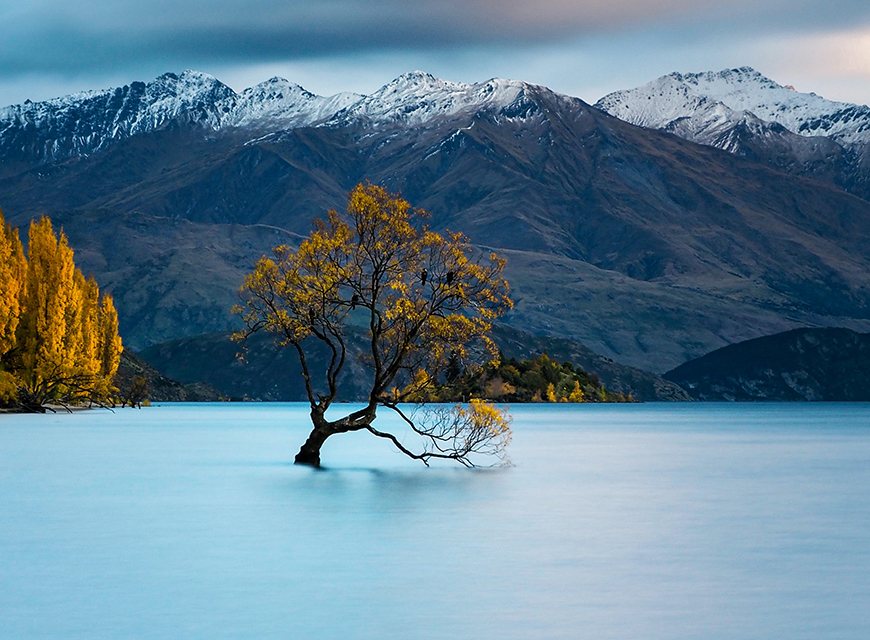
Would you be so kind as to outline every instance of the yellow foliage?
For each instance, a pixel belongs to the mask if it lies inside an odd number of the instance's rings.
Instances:
[[[506,261],[495,254],[482,258],[462,233],[435,233],[424,224],[428,213],[412,208],[408,202],[376,185],[360,184],[350,193],[345,215],[330,210],[297,249],[286,246],[275,247],[271,256],[260,258],[239,292],[243,302],[234,308],[247,328],[234,336],[241,341],[257,331],[272,332],[282,346],[294,346],[299,357],[313,418],[322,415],[336,397],[338,375],[345,361],[344,325],[350,320],[368,329],[370,349],[364,356],[371,373],[368,408],[353,414],[354,428],[374,418],[374,408],[379,405],[395,409],[398,402],[433,398],[435,381],[457,362],[467,366],[483,349],[487,360],[497,361],[498,351],[488,336],[493,320],[512,308],[507,281],[502,276]],[[305,358],[309,340],[323,343],[333,354],[323,381],[315,380]],[[461,415],[463,424],[484,420],[481,410]],[[425,457],[446,457],[440,443],[438,451],[426,452]],[[417,431],[441,443],[440,436]],[[464,435],[458,431],[449,437],[460,440]],[[466,454],[449,454],[459,460]]]
[[[16,401],[18,396],[19,380],[16,376],[6,371],[0,370],[0,405],[8,404]]]
[[[49,401],[70,402],[106,399],[112,389],[111,380],[117,368],[121,345],[117,330],[117,314],[109,296],[104,297],[101,309],[97,284],[93,279],[86,280],[74,263],[73,253],[63,232],[56,236],[49,218],[31,221],[27,259],[24,254],[16,231],[5,226],[0,236],[0,275],[9,277],[0,291],[3,316],[0,322],[0,365],[3,381],[0,400],[7,402],[13,400],[9,388],[14,386],[18,400],[39,406]]]
[[[552,403],[559,402],[555,392],[555,388],[553,383],[550,383],[547,388],[546,395],[547,401]]]
[[[458,405],[455,409],[458,416],[465,421],[471,433],[478,434],[478,437],[485,436],[482,440],[498,439],[500,448],[506,447],[511,438],[511,416],[492,403],[480,399],[472,398],[466,406]]]
[[[70,285],[62,280],[62,256],[58,252],[58,242],[49,220],[43,217],[38,221],[32,221],[29,233],[28,264],[24,305],[19,332],[18,343],[22,349],[23,373],[25,385],[34,390],[42,386],[45,376],[52,377],[63,364],[63,340],[66,329],[66,289]]]
[[[76,270],[76,282],[81,291],[82,308],[81,313],[81,347],[79,355],[79,365],[87,375],[95,376],[101,374],[100,342],[100,314],[99,291],[97,284],[92,277],[85,280],[80,271]],[[117,326],[114,332],[117,338]]]
[[[420,368],[414,372],[408,385],[402,391],[396,390],[394,397],[397,400],[408,398],[418,401],[432,401],[436,399],[436,380],[424,369]]]
[[[121,339],[118,333],[118,315],[113,303],[113,297],[107,293],[102,299],[101,311],[99,319],[99,334],[100,374],[109,381],[116,372],[120,362],[120,356],[123,350]]]
[[[585,402],[585,396],[583,390],[580,388],[579,381],[575,380],[574,383],[574,387],[567,399],[568,402],[575,403]]]
[[[18,235],[18,231],[6,224],[0,210],[0,359],[14,347],[16,331],[19,323],[21,302],[24,293],[26,264],[23,248]]]
[[[507,283],[501,276],[506,262],[493,253],[488,260],[476,260],[468,239],[460,233],[439,234],[414,224],[429,214],[413,209],[406,201],[375,185],[358,185],[349,196],[346,217],[331,210],[296,250],[286,246],[275,247],[272,257],[263,257],[246,279],[240,293],[245,303],[236,307],[248,329],[235,335],[241,341],[254,331],[266,330],[277,335],[282,345],[299,345],[312,336],[342,351],[341,328],[351,312],[367,324],[372,335],[372,350],[367,361],[374,371],[373,398],[386,394],[399,372],[425,370],[435,378],[453,358],[468,359],[470,342],[484,346],[491,361],[497,359],[497,350],[487,336],[493,320],[512,307]]]

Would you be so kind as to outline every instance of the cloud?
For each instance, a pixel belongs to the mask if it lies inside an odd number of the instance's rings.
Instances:
[[[814,33],[791,34],[759,42],[755,48],[773,58],[783,58],[780,67],[794,71],[808,72],[814,75],[825,75],[870,78],[870,26],[863,26],[858,28],[834,31],[826,31]],[[778,55],[788,50],[792,54],[788,57]]]
[[[145,60],[170,66],[189,66],[212,62],[265,62],[295,58],[327,57],[342,53],[397,50],[422,51],[487,45],[526,46],[662,23],[747,16],[776,10],[778,0],[760,3],[756,0],[637,0],[351,0],[252,0],[243,3],[236,0],[82,0],[72,3],[49,0],[0,0],[0,22],[7,27],[0,43],[0,77],[39,72],[80,72],[100,68],[116,69]],[[819,4],[822,0],[793,0],[786,15],[793,16]],[[856,11],[855,0],[838,0],[849,15]]]
[[[784,78],[780,82],[794,85],[798,91],[815,92],[831,99],[870,105],[870,24],[846,29],[778,34],[746,44],[746,53],[763,61],[765,71],[776,78]]]
[[[81,89],[105,87],[153,78],[163,72],[193,68],[212,73],[238,90],[274,75],[282,75],[322,94],[345,90],[369,92],[403,72],[419,67],[451,80],[474,81],[497,76],[530,80],[593,102],[607,91],[637,85],[670,71],[695,71],[750,65],[778,80],[821,93],[830,87],[832,98],[861,101],[870,78],[863,70],[870,59],[858,25],[870,25],[870,4],[864,0],[525,0],[253,0],[242,2],[226,0],[79,0],[73,4],[50,0],[0,0],[0,23],[7,27],[0,43],[0,104],[42,99]]]

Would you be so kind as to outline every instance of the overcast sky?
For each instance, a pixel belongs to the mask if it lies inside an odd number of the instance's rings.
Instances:
[[[498,0],[0,0],[0,105],[44,99],[76,91],[122,85],[189,68],[211,73],[238,91],[278,74],[324,96],[343,90],[370,93],[401,73],[419,68],[451,81],[479,81],[501,76],[535,82],[593,102],[609,91],[636,86],[672,71],[691,72],[750,65],[778,82],[839,100],[870,104],[870,0]]]

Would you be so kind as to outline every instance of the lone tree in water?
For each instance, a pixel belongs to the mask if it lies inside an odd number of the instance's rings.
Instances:
[[[498,354],[488,336],[492,320],[511,308],[507,283],[501,276],[506,262],[494,254],[477,260],[467,238],[459,233],[436,234],[421,223],[427,214],[378,186],[360,184],[350,193],[346,216],[330,210],[296,251],[284,245],[273,249],[273,258],[262,257],[240,291],[243,302],[235,308],[247,327],[235,336],[241,342],[259,330],[274,333],[279,346],[291,347],[297,351],[314,427],[294,461],[319,467],[321,446],[333,434],[364,430],[391,441],[404,454],[427,463],[432,458],[452,459],[471,467],[476,453],[502,457],[510,437],[509,418],[500,408],[478,400],[450,408],[403,405],[409,397],[417,398],[443,379],[449,366],[473,360],[471,351],[495,358]],[[339,419],[329,420],[324,416],[339,394],[339,376],[348,358],[346,324],[351,320],[368,328],[364,358],[370,373],[366,406]],[[407,446],[396,435],[373,427],[378,407],[393,409],[422,440],[418,448]],[[322,377],[313,371],[311,352],[319,344],[329,355]]]

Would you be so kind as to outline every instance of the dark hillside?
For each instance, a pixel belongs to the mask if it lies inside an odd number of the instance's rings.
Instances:
[[[121,359],[114,383],[119,390],[121,399],[125,400],[130,398],[130,392],[136,378],[144,379],[144,385],[147,390],[147,395],[140,399],[155,402],[205,402],[222,400],[222,395],[217,390],[210,386],[197,381],[185,384],[167,377],[129,350],[124,350],[121,355]]]
[[[870,334],[862,334],[846,329],[800,329],[730,345],[682,365],[664,374],[665,378],[683,387],[696,399],[737,401],[760,400],[793,401],[870,401]]]

